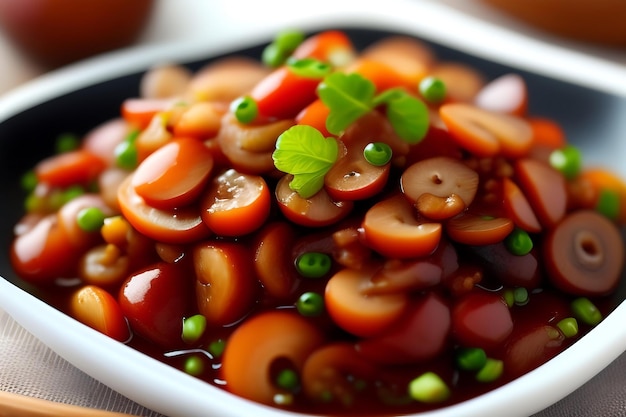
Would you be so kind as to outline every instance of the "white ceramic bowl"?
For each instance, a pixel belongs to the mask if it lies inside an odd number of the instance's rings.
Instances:
[[[13,225],[20,215],[22,197],[16,185],[20,174],[49,151],[52,138],[66,129],[84,130],[115,115],[123,98],[136,94],[140,73],[154,64],[163,61],[197,64],[205,59],[269,41],[277,30],[290,27],[312,30],[331,28],[354,29],[361,41],[366,42],[388,32],[413,35],[436,44],[437,51],[447,57],[469,61],[492,76],[511,71],[522,72],[529,82],[532,112],[553,117],[562,122],[572,141],[582,148],[587,162],[607,166],[626,177],[626,168],[622,162],[626,152],[626,118],[626,79],[620,69],[581,54],[536,42],[431,5],[401,1],[388,0],[384,9],[370,6],[365,1],[356,9],[338,6],[332,10],[316,10],[298,20],[277,17],[250,31],[223,34],[212,40],[146,48],[107,55],[49,74],[18,89],[0,100],[0,174],[3,178],[0,193],[3,197],[0,231],[0,288],[0,305],[23,326],[60,355],[90,375],[142,405],[169,416],[234,416],[283,417],[291,414],[243,400],[189,376],[108,338],[66,316],[29,293],[27,288],[16,279],[7,258]],[[470,416],[527,416],[553,404],[593,377],[626,349],[626,304],[622,303],[601,324],[566,351],[539,368],[488,394],[447,408],[420,414],[419,417]],[[252,48],[247,53],[257,53],[261,50]]]

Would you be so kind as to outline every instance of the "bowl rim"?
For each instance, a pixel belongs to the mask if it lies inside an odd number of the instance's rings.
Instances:
[[[332,27],[356,27],[401,32],[500,63],[613,94],[626,95],[626,85],[620,90],[608,89],[605,83],[623,76],[626,71],[618,71],[609,63],[552,45],[544,44],[444,9],[435,4],[392,0],[388,0],[393,7],[377,10],[364,1],[359,10],[319,11],[299,20],[270,20],[253,31],[223,34],[210,44],[203,39],[132,48],[99,56],[46,74],[0,97],[0,123],[32,106],[89,85],[143,70],[162,60],[181,62],[217,55],[260,43],[259,39],[269,40],[278,29],[296,26],[306,31]],[[80,369],[137,402],[167,415],[195,416],[206,415],[207,407],[215,407],[214,412],[224,416],[252,415],[272,417],[301,416],[306,415],[281,411],[244,400],[189,376],[122,344],[114,343],[105,336],[79,323],[4,279],[0,279],[0,306],[20,324],[61,356]],[[565,351],[544,365],[504,386],[471,400],[431,412],[419,413],[420,417],[511,415],[527,415],[539,411],[566,396],[598,373],[626,349],[626,328],[620,325],[626,320],[626,304],[622,303],[603,322]],[[186,397],[192,401],[181,402],[173,409],[170,401],[154,394],[153,387],[128,383],[128,374],[141,374],[147,379],[165,381],[168,395]],[[448,27],[456,25],[472,31],[475,37],[470,39],[461,35],[464,31],[445,31],[431,22],[446,19]],[[60,328],[81,338],[81,346],[74,346],[58,334]],[[108,357],[114,355],[117,367],[111,367],[109,363],[94,363],[93,356]],[[573,62],[566,67],[577,70],[557,71],[551,62]],[[502,38],[495,46],[483,41],[494,34]],[[511,42],[516,43],[515,54],[503,46]],[[525,51],[532,51],[532,59],[521,61]],[[418,25],[410,16],[418,12],[422,17]],[[210,402],[203,393],[208,389],[213,393]],[[570,366],[574,361],[585,363],[576,367]],[[541,59],[546,54],[553,56],[550,60]]]

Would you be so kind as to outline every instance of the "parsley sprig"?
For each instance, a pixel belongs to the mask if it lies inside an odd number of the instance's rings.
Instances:
[[[276,148],[272,155],[275,167],[281,171],[294,175],[289,185],[291,189],[295,191],[303,198],[313,197],[324,185],[324,177],[336,161],[339,153],[338,143],[333,137],[325,138],[323,134],[313,127],[306,125],[295,125],[281,134],[276,141]]]
[[[386,106],[386,113],[389,120],[396,133],[403,139],[412,144],[417,143],[422,140],[428,129],[429,122],[428,109],[424,103],[401,88],[397,88],[384,91],[376,95],[376,88],[373,82],[357,73],[345,73],[335,72],[325,77],[318,87],[317,92],[321,100],[330,110],[326,123],[326,127],[331,134],[339,135],[349,126],[361,117],[379,106]]]

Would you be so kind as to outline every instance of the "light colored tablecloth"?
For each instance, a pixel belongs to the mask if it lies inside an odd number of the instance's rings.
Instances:
[[[131,401],[83,373],[58,356],[22,328],[0,308],[0,390],[66,403],[150,417],[157,417],[161,415]],[[142,44],[176,41],[191,37],[204,36],[209,43],[212,35],[241,29],[254,22],[253,17],[239,13],[238,1],[172,0],[161,0],[158,4],[152,22],[140,40]],[[565,399],[540,413],[535,417],[549,417],[604,416],[617,417],[626,416],[626,354],[622,356],[591,381]],[[544,37],[549,41],[558,41],[568,46],[619,64],[626,66],[626,54],[620,51],[589,47],[548,37],[501,16],[473,1],[455,0],[442,0],[441,2],[472,15],[525,31],[531,36]],[[0,60],[3,64],[2,75],[0,79],[0,95],[43,72],[19,54],[4,38],[0,35]],[[268,4],[267,8],[276,7]]]

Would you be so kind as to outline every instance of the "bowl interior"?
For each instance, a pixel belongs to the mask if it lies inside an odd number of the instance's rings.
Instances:
[[[55,138],[66,131],[81,135],[100,123],[119,115],[120,104],[126,98],[138,95],[138,85],[143,72],[137,72],[94,84],[46,101],[36,103],[28,109],[0,122],[0,193],[2,197],[0,229],[0,276],[11,283],[33,293],[37,291],[21,281],[12,270],[9,257],[9,250],[13,234],[12,228],[23,213],[23,203],[25,196],[19,185],[21,176],[39,160],[52,153]],[[626,127],[626,98],[601,92],[520,70],[472,56],[440,45],[429,43],[439,58],[444,61],[459,61],[473,66],[481,71],[490,79],[507,73],[516,72],[525,78],[529,91],[529,114],[553,118],[562,125],[570,141],[581,148],[587,165],[600,165],[608,167],[626,178],[626,166],[622,162],[622,155],[626,155],[626,142],[623,138]],[[388,31],[348,27],[344,29],[354,41],[357,47],[363,47],[386,36],[399,34]],[[626,276],[620,287],[611,298],[611,305],[616,306],[626,298]],[[260,56],[264,43],[234,52],[256,58]],[[184,64],[194,71],[216,57],[208,57]]]

